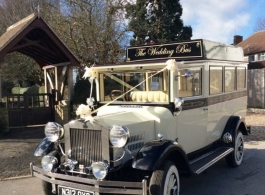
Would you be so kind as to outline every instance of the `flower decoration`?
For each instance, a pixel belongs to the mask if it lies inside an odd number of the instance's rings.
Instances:
[[[87,79],[85,78],[89,78],[89,80],[91,84],[90,97],[88,102],[87,100],[88,105],[84,105],[84,104],[79,105],[79,106],[76,111],[76,115],[81,117],[79,118],[81,118],[85,119],[85,123],[86,121],[90,121],[90,122],[93,126],[94,124],[95,119],[92,117],[92,113],[91,108],[93,109],[93,101],[95,101],[91,98],[93,87],[93,81],[95,77],[96,79],[96,72],[93,68],[94,65],[93,64],[91,68],[87,67],[85,67],[85,72],[82,78]]]
[[[85,78],[90,78],[94,79],[96,77],[96,73],[93,69],[93,67],[90,68],[86,67],[85,66],[85,70],[86,70],[82,78],[87,79]]]
[[[76,115],[79,116],[81,116],[79,117],[85,119],[85,122],[88,121],[92,122],[90,123],[93,124],[94,120],[94,119],[91,114],[92,114],[91,109],[88,105],[81,104],[81,106],[80,104],[76,111]]]
[[[166,63],[167,66],[165,67],[169,70],[175,72],[176,71],[178,67],[177,62],[173,59],[169,59],[171,60],[167,60]]]

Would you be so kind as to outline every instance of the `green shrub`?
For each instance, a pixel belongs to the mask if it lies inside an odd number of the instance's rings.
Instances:
[[[14,87],[11,89],[11,93],[14,94],[20,94],[20,87]]]
[[[90,82],[86,79],[87,80],[82,79],[78,81],[77,81],[74,87],[73,102],[75,104],[86,104],[86,99],[89,97],[90,93]]]
[[[45,93],[45,86],[40,86],[38,90],[39,93]]]
[[[23,93],[28,92],[29,88],[27,87],[23,88],[20,88],[20,93],[18,94],[25,94]]]
[[[2,91],[4,96],[8,95],[12,93],[12,88],[15,86],[13,82],[8,80],[3,80],[2,87]]]
[[[33,86],[29,88],[28,88],[27,92],[30,94],[38,94],[39,92],[39,87],[38,87],[34,85],[35,86]]]

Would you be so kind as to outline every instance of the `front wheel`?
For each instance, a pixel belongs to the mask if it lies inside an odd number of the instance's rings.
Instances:
[[[150,192],[151,195],[179,195],[180,190],[179,181],[179,176],[178,171],[174,163],[170,161],[166,161],[160,168],[159,170],[154,171],[151,177],[150,182],[149,188]]]
[[[244,154],[244,139],[242,134],[239,130],[235,138],[234,149],[234,151],[226,157],[227,164],[232,167],[236,167],[240,166],[243,160]]]

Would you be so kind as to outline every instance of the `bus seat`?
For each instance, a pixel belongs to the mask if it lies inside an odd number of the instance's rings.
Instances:
[[[135,102],[168,102],[168,94],[166,92],[160,91],[132,91],[130,94],[131,100]]]

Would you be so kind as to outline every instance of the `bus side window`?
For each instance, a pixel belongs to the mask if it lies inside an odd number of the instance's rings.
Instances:
[[[246,88],[246,68],[244,67],[237,67],[237,91],[238,89],[242,89]]]
[[[179,97],[186,97],[197,96],[202,95],[202,69],[198,67],[194,67],[196,68],[185,69],[179,70],[178,75],[179,73],[179,93]],[[191,76],[184,76],[187,71],[191,72]]]
[[[224,74],[225,78],[224,82],[225,86],[225,92],[234,91],[236,89],[235,86],[236,85],[235,78],[236,78],[235,75],[236,77],[235,72],[235,67],[225,67],[225,76]]]
[[[210,66],[210,76],[209,74],[210,78],[209,82],[210,88],[209,86],[210,94],[210,95],[222,93],[223,91],[223,68],[219,66]]]

